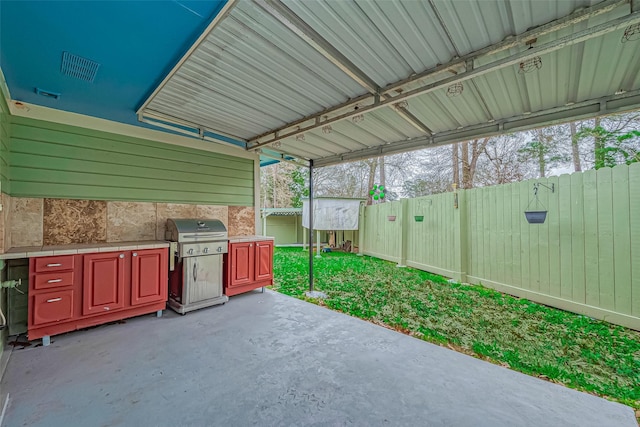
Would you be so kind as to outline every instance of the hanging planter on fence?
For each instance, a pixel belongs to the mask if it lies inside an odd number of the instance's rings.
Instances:
[[[540,185],[554,192],[555,188],[555,184],[551,183],[551,188],[543,184],[538,183],[534,183],[533,188],[534,196],[527,206],[524,213],[526,219],[529,224],[541,224],[545,222],[546,218],[548,212],[544,206],[540,201],[537,194]],[[535,204],[536,210],[527,210],[531,204],[535,200]],[[537,207],[541,205],[544,210],[541,210]]]
[[[421,215],[419,216],[414,216],[415,222],[423,222],[424,218],[425,217]]]
[[[389,215],[387,218],[389,219],[387,220],[392,222],[396,220],[396,216],[394,215]]]
[[[544,223],[546,218],[547,212],[548,211],[525,211],[525,216],[529,224],[535,224]]]

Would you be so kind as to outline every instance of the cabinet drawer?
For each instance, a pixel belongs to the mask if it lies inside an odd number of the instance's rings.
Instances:
[[[72,318],[73,314],[73,290],[65,290],[37,295],[33,297],[33,324],[36,325],[67,320]]]
[[[74,267],[74,255],[68,255],[66,256],[42,257],[35,258],[35,272],[47,272],[68,270],[72,270]]]
[[[73,279],[74,271],[67,271],[65,272],[60,272],[48,273],[36,274],[34,278],[34,289],[38,290],[68,286],[73,285]]]

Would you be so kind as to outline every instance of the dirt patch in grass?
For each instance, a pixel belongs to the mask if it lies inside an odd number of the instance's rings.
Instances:
[[[492,362],[528,374],[617,401],[640,410],[640,333],[629,329],[510,296],[484,287],[449,283],[446,278],[411,268],[399,268],[393,263],[370,257],[359,257],[353,254],[334,252],[315,260],[315,289],[325,292],[327,296],[322,305]],[[286,249],[277,248],[274,257],[274,289],[282,293],[307,300],[304,294],[308,289],[308,253],[296,248]]]

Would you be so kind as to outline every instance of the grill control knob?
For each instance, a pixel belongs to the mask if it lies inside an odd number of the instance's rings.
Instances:
[[[203,253],[207,253],[209,252],[209,248],[207,247],[206,246],[203,250]]]
[[[194,253],[194,251],[192,248],[188,250],[188,254],[190,254],[190,255]]]
[[[222,251],[222,247],[219,246],[217,249],[217,252],[221,252]]]

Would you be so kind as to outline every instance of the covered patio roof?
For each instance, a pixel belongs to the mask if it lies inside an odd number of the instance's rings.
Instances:
[[[246,150],[259,150],[265,155],[321,166],[398,152],[639,108],[640,104],[640,0],[519,0],[474,2],[462,1],[355,1],[351,2],[275,0],[229,0],[195,43],[137,111],[139,120],[198,134],[214,132],[243,142]]]
[[[516,0],[452,1],[374,0],[360,1],[234,0],[207,2],[177,0],[170,2],[72,2],[4,1],[0,4],[0,62],[11,97],[12,114],[21,114],[17,103],[32,104],[190,136],[212,143],[229,144],[237,149],[261,152],[263,160],[274,159],[321,166],[640,108],[640,0]]]

